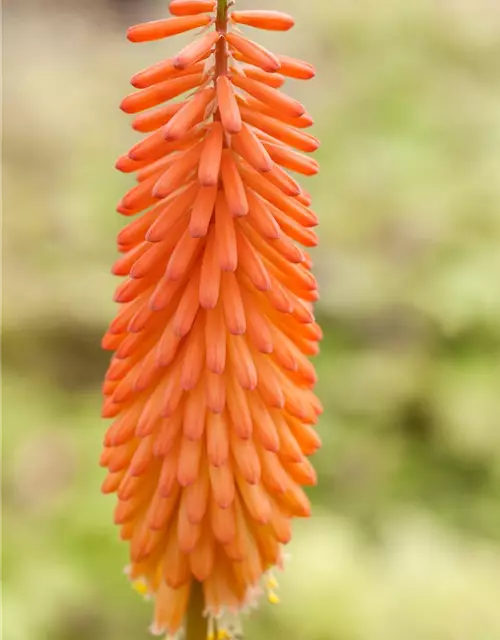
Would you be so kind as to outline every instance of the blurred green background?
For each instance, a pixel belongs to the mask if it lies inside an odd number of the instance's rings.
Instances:
[[[321,244],[313,258],[323,294],[317,311],[326,335],[317,364],[325,413],[319,427],[325,446],[314,458],[321,482],[312,492],[314,519],[296,524],[287,571],[281,578],[281,606],[264,605],[246,623],[248,639],[341,640],[500,640],[500,5],[494,0],[275,0],[259,4],[293,12],[299,24],[291,34],[263,35],[259,41],[317,64],[318,76],[312,83],[288,83],[290,93],[304,101],[317,122],[312,133],[321,138],[321,174],[309,183],[321,221]],[[152,610],[130,589],[121,571],[128,554],[112,523],[113,500],[98,493],[104,473],[97,465],[105,426],[100,419],[100,384],[108,358],[98,343],[115,310],[111,297],[117,281],[108,274],[115,257],[114,235],[125,222],[113,209],[131,181],[113,170],[114,159],[136,139],[118,105],[133,72],[172,53],[188,40],[179,36],[171,42],[133,47],[123,36],[128,24],[165,15],[168,1],[125,0],[5,0],[4,5],[4,166],[3,469],[4,640],[139,640],[146,637]],[[254,0],[241,1],[240,6],[259,6]]]

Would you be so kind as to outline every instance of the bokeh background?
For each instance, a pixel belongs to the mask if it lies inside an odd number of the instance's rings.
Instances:
[[[319,427],[325,447],[314,457],[321,483],[312,492],[314,518],[296,525],[287,571],[281,578],[281,606],[264,605],[246,623],[248,639],[341,640],[500,640],[500,14],[498,0],[270,0],[259,4],[294,12],[298,25],[291,34],[263,35],[260,42],[317,64],[318,78],[310,83],[287,83],[289,92],[304,101],[317,122],[312,132],[324,141],[317,155],[323,172],[309,183],[321,221],[321,245],[313,255],[322,293],[318,314],[326,335],[317,362],[325,413]],[[179,49],[187,39],[133,47],[123,36],[129,24],[166,15],[167,0],[4,0],[3,451],[3,604],[5,640],[139,640],[146,637],[152,608],[131,590],[121,572],[128,553],[111,522],[113,499],[99,494],[103,473],[97,464],[105,426],[100,419],[100,382],[108,359],[98,343],[115,309],[111,299],[117,281],[108,274],[115,257],[114,235],[125,222],[113,209],[131,180],[113,170],[114,159],[135,141],[127,117],[117,109],[133,72]],[[241,0],[240,6],[258,6],[254,0]]]

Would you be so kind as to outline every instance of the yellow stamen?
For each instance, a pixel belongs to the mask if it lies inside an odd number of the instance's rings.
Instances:
[[[266,585],[266,586],[268,590],[272,590],[277,589],[279,585],[277,580],[273,574],[269,574],[267,578]]]
[[[143,596],[144,596],[148,595],[149,591],[149,589],[147,583],[142,579],[138,579],[132,583],[132,588],[138,593]]]

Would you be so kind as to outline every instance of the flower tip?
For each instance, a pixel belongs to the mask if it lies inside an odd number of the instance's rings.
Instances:
[[[131,86],[132,86],[137,89],[141,89],[145,88],[149,85],[143,81],[138,77],[132,77],[130,81]]]
[[[178,56],[174,56],[172,64],[175,69],[180,71],[185,69],[188,65],[186,65]]]
[[[123,198],[118,204],[116,208],[117,212],[123,215],[129,215],[127,216],[133,215],[134,211],[126,206],[126,203]]]
[[[127,40],[128,40],[131,42],[137,42],[136,37],[136,35],[134,27],[130,27],[127,29],[126,36]]]
[[[127,173],[128,173],[130,169],[129,168],[132,162],[127,156],[120,156],[115,163],[115,169],[122,172]]]

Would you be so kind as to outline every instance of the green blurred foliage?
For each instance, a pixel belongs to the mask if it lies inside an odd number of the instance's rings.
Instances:
[[[264,35],[260,41],[278,50],[311,60],[318,66],[318,78],[307,86],[290,84],[290,93],[305,101],[316,122],[314,133],[324,142],[318,154],[323,172],[309,183],[321,221],[321,245],[313,255],[322,293],[318,314],[326,335],[317,364],[325,413],[319,427],[325,446],[314,458],[321,482],[311,493],[315,508],[312,521],[297,523],[278,608],[265,605],[246,622],[249,638],[293,638],[297,640],[498,640],[500,636],[500,425],[500,180],[500,12],[494,0],[311,0],[262,3],[294,12],[299,23],[292,35]],[[128,554],[111,522],[113,501],[98,494],[103,472],[96,466],[105,425],[99,419],[99,386],[108,356],[100,351],[99,340],[114,310],[111,298],[116,281],[108,273],[115,256],[114,235],[123,223],[113,206],[131,181],[111,170],[114,160],[135,138],[117,107],[131,73],[179,48],[185,39],[137,48],[127,44],[122,34],[127,22],[163,16],[166,3],[126,2],[128,15],[120,12],[119,3],[27,0],[8,4],[5,15],[4,184],[4,317],[3,321],[4,455],[3,522],[4,631],[6,640],[81,640],[91,637],[109,640],[146,638],[151,608],[129,589],[120,571]]]

